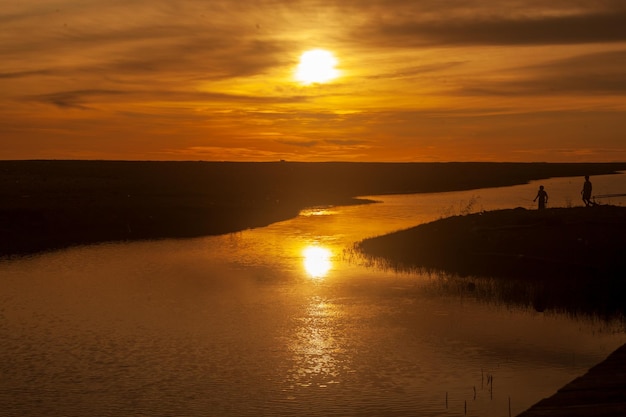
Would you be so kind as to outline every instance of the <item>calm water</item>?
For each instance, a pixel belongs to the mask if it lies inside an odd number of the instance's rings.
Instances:
[[[530,208],[539,183],[521,186],[448,193],[372,197],[380,204],[304,210],[297,218],[266,227],[225,236],[83,247],[0,264],[0,408],[2,416],[464,416],[508,416],[517,414],[588,369],[626,341],[621,325],[473,300],[470,296],[449,295],[439,289],[437,277],[414,274],[397,274],[363,265],[345,252],[355,241],[460,212],[471,206],[474,211],[517,206]],[[550,195],[550,206],[580,205],[581,177],[541,181]],[[626,192],[626,175],[593,177],[595,195]]]

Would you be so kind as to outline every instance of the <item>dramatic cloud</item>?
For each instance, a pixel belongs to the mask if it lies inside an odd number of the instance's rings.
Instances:
[[[542,95],[546,96],[563,95],[593,95],[626,96],[626,50],[586,54],[548,62],[543,64],[525,67],[521,69],[522,74],[507,81],[477,81],[476,84],[482,83],[482,86],[469,86],[463,89],[463,93],[473,95]],[[514,70],[519,73],[520,69]]]
[[[394,45],[407,47],[440,45],[451,46],[500,45],[547,45],[572,44],[626,42],[626,10],[615,13],[598,13],[577,15],[516,17],[502,16],[452,19],[448,18],[438,21],[426,21],[420,20],[404,22],[386,22],[376,26],[369,25],[357,31],[356,35],[364,37],[367,41],[375,44]]]
[[[57,158],[295,160],[605,160],[626,159],[619,143],[626,129],[626,4],[621,0],[553,0],[511,0],[496,3],[474,0],[342,0],[258,0],[172,1],[159,0],[25,0],[7,3],[0,11],[0,129],[4,158]],[[312,48],[330,49],[338,59],[341,76],[327,84],[300,85],[293,77],[301,53]]]

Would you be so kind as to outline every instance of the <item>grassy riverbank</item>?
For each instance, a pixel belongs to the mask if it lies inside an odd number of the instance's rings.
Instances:
[[[626,169],[626,163],[618,164],[428,163],[416,164],[354,163],[301,163],[153,162],[91,161],[0,161],[0,256],[10,256],[97,242],[196,236],[227,233],[265,225],[295,216],[302,208],[318,205],[355,204],[354,196],[362,195],[451,191],[519,184],[537,179],[562,176],[600,175]]]
[[[367,239],[356,245],[359,251],[391,268],[442,271],[465,279],[460,280],[466,288],[477,294],[490,290],[506,301],[533,305],[538,311],[548,308],[610,316],[626,314],[626,302],[623,296],[626,288],[626,208],[613,206],[554,208],[541,211],[518,208],[450,217],[387,235]]]
[[[626,265],[626,208],[614,206],[596,206],[592,207],[554,208],[541,211],[517,208],[449,217],[384,236],[368,239],[360,243],[359,248],[366,253],[384,258],[390,263],[400,267],[419,267],[445,270],[462,275],[484,275],[498,277],[525,277],[536,279],[565,275],[569,277],[590,277],[623,272]]]

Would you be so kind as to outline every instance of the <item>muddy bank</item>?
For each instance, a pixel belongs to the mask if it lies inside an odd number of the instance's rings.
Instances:
[[[26,254],[80,244],[114,241],[197,236],[227,233],[265,225],[295,216],[303,207],[362,203],[352,198],[359,195],[449,191],[519,184],[536,179],[560,176],[600,175],[626,169],[626,164],[541,164],[489,163],[392,164],[378,163],[301,163],[153,162],[91,161],[0,161],[0,256]]]

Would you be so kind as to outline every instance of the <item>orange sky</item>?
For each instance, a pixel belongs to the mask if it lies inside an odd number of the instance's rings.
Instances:
[[[508,1],[372,0],[210,0],[24,0],[5,2],[0,11],[0,159],[68,159],[297,161],[626,161],[626,3],[622,0],[512,0]],[[317,47],[334,53],[341,76],[328,83],[303,85],[293,78],[301,53]]]

